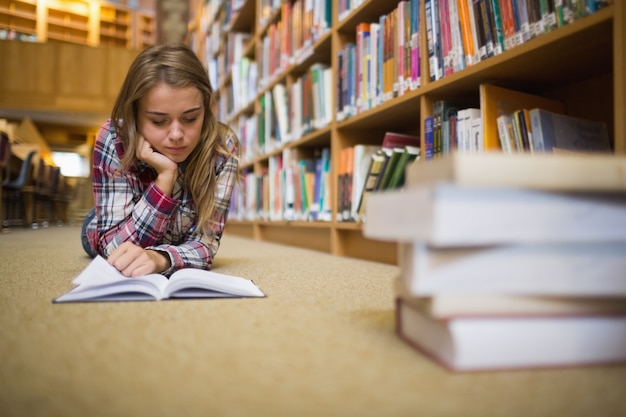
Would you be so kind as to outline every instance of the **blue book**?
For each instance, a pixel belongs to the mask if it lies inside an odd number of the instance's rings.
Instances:
[[[434,132],[433,128],[434,122],[434,116],[429,116],[424,119],[424,144],[425,148],[424,159],[427,160],[432,160],[433,158],[434,136]]]

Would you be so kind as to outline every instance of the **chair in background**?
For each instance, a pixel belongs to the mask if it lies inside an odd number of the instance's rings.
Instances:
[[[11,146],[9,137],[7,133],[3,131],[0,131],[0,182],[2,182],[9,177],[10,164],[11,150]]]
[[[4,209],[3,227],[7,227],[19,225],[26,226],[32,222],[32,199],[32,193],[27,191],[33,186],[33,171],[32,162],[37,152],[34,150],[29,152],[22,162],[20,168],[18,175],[13,180],[9,177],[4,180],[2,184],[2,194]]]
[[[9,137],[7,133],[3,131],[0,131],[0,184],[3,184],[5,180],[9,178],[10,164],[11,150],[11,146]],[[0,221],[4,221],[4,200],[2,192],[2,188],[0,186]]]

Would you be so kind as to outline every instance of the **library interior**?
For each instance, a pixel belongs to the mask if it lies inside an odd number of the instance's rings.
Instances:
[[[0,0],[0,274],[0,355],[0,407],[7,416],[151,415],[372,416],[436,415],[443,416],[626,416],[623,394],[626,369],[626,3],[615,0]],[[166,300],[138,295],[138,288],[113,298],[111,276],[87,282],[86,271],[98,269],[81,246],[81,225],[94,205],[94,150],[130,68],[142,51],[162,44],[182,44],[193,52],[208,75],[215,101],[210,113],[238,139],[237,180],[228,199],[227,219],[211,271],[254,282],[255,296],[176,291]]]

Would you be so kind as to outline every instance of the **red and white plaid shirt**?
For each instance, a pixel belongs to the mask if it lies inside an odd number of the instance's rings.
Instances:
[[[123,242],[130,241],[144,248],[166,252],[170,256],[171,266],[164,274],[168,275],[181,268],[210,269],[218,249],[228,214],[233,187],[235,183],[238,163],[236,158],[217,158],[215,170],[217,177],[215,193],[216,208],[211,227],[203,230],[198,227],[196,207],[189,190],[183,187],[185,163],[179,164],[178,178],[170,197],[153,184],[157,174],[149,165],[141,163],[137,167],[116,175],[124,150],[109,119],[101,128],[95,144],[93,156],[93,181],[96,216],[87,228],[87,238],[94,251],[106,257]],[[239,141],[232,130],[222,125],[224,135],[220,138],[233,155],[239,155]]]

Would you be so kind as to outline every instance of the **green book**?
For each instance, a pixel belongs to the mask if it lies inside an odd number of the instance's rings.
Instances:
[[[387,184],[386,189],[393,189],[402,187],[404,185],[405,175],[405,171],[407,166],[418,158],[420,154],[420,148],[413,146],[407,146],[399,157],[397,163],[389,181]]]

